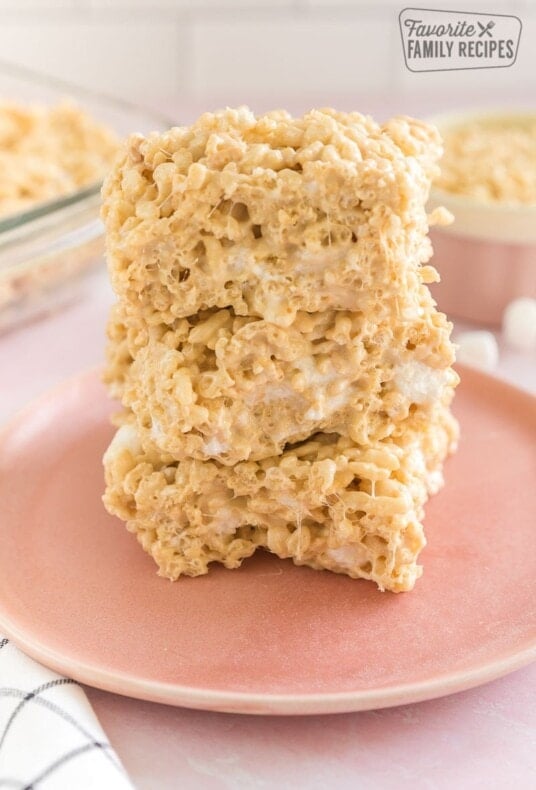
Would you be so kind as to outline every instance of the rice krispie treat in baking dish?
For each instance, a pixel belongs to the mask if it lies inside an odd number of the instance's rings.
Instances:
[[[245,108],[204,115],[192,126],[149,137],[132,136],[103,188],[110,277],[118,298],[110,318],[106,379],[112,393],[122,401],[118,432],[105,456],[107,509],[124,519],[167,578],[204,573],[212,560],[234,568],[259,545],[298,563],[374,579],[381,589],[410,590],[420,571],[415,561],[424,541],[421,522],[424,502],[440,485],[442,461],[456,444],[456,425],[448,410],[456,381],[448,321],[436,311],[426,284],[437,277],[427,262],[431,254],[425,203],[442,146],[433,128],[403,117],[381,125],[356,113],[313,111],[298,120],[281,111],[257,118]]]
[[[30,208],[35,204],[72,193],[83,187],[96,184],[102,180],[119,149],[119,140],[113,132],[94,119],[76,105],[65,100],[52,107],[16,104],[0,101],[0,217]]]

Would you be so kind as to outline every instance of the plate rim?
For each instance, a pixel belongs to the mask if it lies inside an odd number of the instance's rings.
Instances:
[[[263,715],[316,715],[365,711],[405,705],[438,698],[470,689],[504,676],[536,661],[536,636],[525,648],[472,668],[449,673],[423,681],[356,691],[313,693],[272,693],[231,691],[144,680],[117,671],[113,672],[78,660],[70,659],[30,638],[4,617],[0,606],[0,627],[9,639],[28,656],[60,674],[66,674],[77,682],[111,693],[151,702],[202,710]]]
[[[120,671],[110,671],[96,665],[71,658],[41,643],[15,624],[4,610],[3,603],[0,599],[0,628],[8,639],[33,659],[61,674],[65,674],[79,682],[104,691],[147,701],[195,709],[262,715],[310,715],[364,711],[420,702],[467,690],[496,679],[536,661],[536,635],[522,647],[506,653],[491,661],[486,660],[476,666],[439,675],[422,681],[354,691],[311,693],[285,693],[229,691],[141,679]],[[11,433],[16,430],[27,415],[32,414],[43,404],[55,399],[64,391],[79,385],[87,379],[98,378],[101,383],[101,366],[97,365],[66,378],[54,387],[48,389],[25,405],[0,426],[0,447]],[[456,365],[461,374],[483,379],[535,405],[536,398],[532,393],[495,376],[463,366]]]

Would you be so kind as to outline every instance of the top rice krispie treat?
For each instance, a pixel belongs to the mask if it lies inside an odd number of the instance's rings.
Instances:
[[[163,134],[131,136],[103,191],[109,265],[112,284],[128,315],[149,325],[166,324],[211,308],[231,308],[236,315],[256,316],[281,326],[290,326],[298,311],[367,310],[371,302],[396,296],[414,301],[422,282],[433,280],[436,274],[427,267],[419,268],[431,255],[424,204],[442,147],[437,132],[426,124],[401,116],[381,125],[357,113],[313,110],[297,120],[282,110],[257,117],[246,108],[202,115],[191,127],[176,127]]]

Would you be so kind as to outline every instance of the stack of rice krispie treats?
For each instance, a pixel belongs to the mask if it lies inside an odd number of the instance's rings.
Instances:
[[[422,571],[416,560],[425,542],[422,524],[424,502],[442,486],[442,462],[456,445],[457,427],[449,409],[457,379],[448,321],[436,309],[426,284],[436,279],[427,232],[431,219],[424,207],[442,149],[437,132],[426,124],[401,116],[381,125],[359,114],[316,109],[297,119],[282,110],[257,117],[246,108],[202,115],[191,127],[174,128],[166,133],[131,137],[103,189],[109,272],[117,300],[110,317],[106,382],[124,409],[116,418],[118,430],[105,456],[106,508],[124,520],[166,578],[203,574],[214,560],[234,569],[260,546],[298,564],[374,580],[382,590],[409,591]]]

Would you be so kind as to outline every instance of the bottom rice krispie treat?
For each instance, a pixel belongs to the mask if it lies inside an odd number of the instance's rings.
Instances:
[[[422,524],[424,502],[442,486],[442,461],[456,446],[457,426],[447,407],[440,404],[426,417],[417,410],[389,436],[364,448],[337,434],[318,433],[304,442],[287,446],[280,456],[226,466],[216,461],[184,460],[179,462],[143,448],[133,422],[121,425],[104,457],[107,487],[104,499],[107,509],[123,519],[158,566],[160,575],[175,580],[182,574],[194,576],[206,573],[210,562],[219,561],[229,568],[236,568],[260,546],[283,558],[292,558],[295,563],[375,581],[381,590],[409,591],[422,571],[416,560],[425,543]]]

